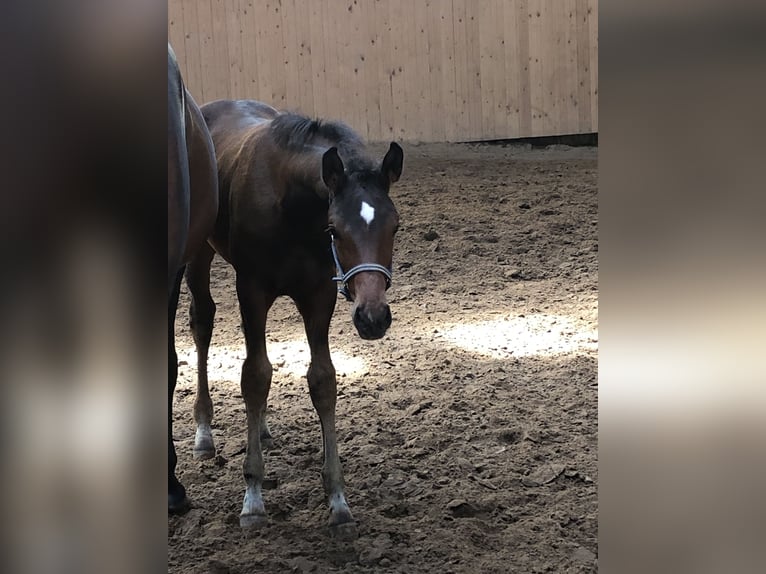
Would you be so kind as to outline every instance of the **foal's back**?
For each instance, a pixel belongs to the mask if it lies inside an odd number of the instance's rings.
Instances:
[[[216,251],[240,271],[245,267],[271,284],[281,294],[290,294],[294,281],[304,282],[304,276],[319,273],[325,278],[320,268],[329,265],[329,239],[326,233],[328,205],[320,168],[321,154],[330,144],[321,146],[319,141],[298,145],[280,139],[272,126],[298,116],[280,112],[264,103],[248,100],[220,100],[203,106],[203,112],[215,144],[218,163],[221,200],[218,223],[212,241]]]

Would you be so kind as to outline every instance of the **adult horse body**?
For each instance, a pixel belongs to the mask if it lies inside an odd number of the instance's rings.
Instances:
[[[178,368],[174,340],[174,324],[184,266],[204,243],[211,232],[216,218],[218,202],[218,194],[215,158],[212,141],[200,110],[185,87],[172,48],[168,45],[168,364],[169,371],[168,412],[168,509],[173,512],[183,511],[188,505],[184,488],[175,476],[176,455],[172,437],[172,403]]]
[[[240,522],[242,526],[260,526],[268,522],[261,493],[264,469],[260,439],[270,436],[264,415],[273,371],[266,352],[265,330],[267,313],[278,296],[292,297],[303,319],[312,358],[307,376],[311,399],[321,421],[324,460],[321,474],[330,510],[329,524],[337,533],[353,528],[353,518],[346,499],[335,431],[336,375],[330,356],[328,330],[339,290],[354,302],[352,316],[359,335],[366,339],[381,339],[392,322],[385,291],[390,285],[394,235],[398,226],[398,215],[389,195],[390,185],[401,177],[403,150],[393,142],[381,163],[371,160],[360,137],[342,123],[313,121],[300,115],[280,112],[260,102],[220,100],[201,107],[215,144],[219,173],[220,207],[215,230],[209,242],[236,271],[236,286],[247,350],[241,376],[241,389],[246,405],[248,428],[247,450],[243,468],[246,488]],[[209,292],[209,278],[213,249],[205,249],[189,266],[186,276],[192,298],[191,323],[198,354],[198,384],[195,417],[197,424],[195,454],[210,457],[215,453],[210,427],[212,409],[207,382],[206,367],[215,307]]]

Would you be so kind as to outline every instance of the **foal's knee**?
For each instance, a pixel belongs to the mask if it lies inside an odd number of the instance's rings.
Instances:
[[[190,317],[189,325],[193,335],[196,344],[209,344],[212,337],[213,326],[216,309],[216,305],[212,298],[207,298],[207,300],[201,300],[192,302],[189,315]]]
[[[321,402],[329,400],[331,404],[334,404],[336,396],[336,372],[332,364],[312,363],[308,369],[307,376],[310,394],[315,405]]]
[[[266,399],[271,381],[272,375],[272,366],[267,358],[256,360],[251,357],[247,357],[243,363],[242,380],[241,382],[243,395],[247,398],[252,396],[264,400]]]

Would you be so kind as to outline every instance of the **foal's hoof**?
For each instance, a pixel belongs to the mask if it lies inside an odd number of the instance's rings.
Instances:
[[[193,458],[197,460],[207,460],[215,457],[216,451],[211,431],[207,429],[198,428],[195,437],[195,441],[193,449]]]
[[[340,524],[330,525],[329,530],[331,537],[340,540],[356,540],[358,537],[358,531],[356,523],[352,521]]]
[[[268,519],[267,515],[263,514],[240,514],[240,527],[244,529],[260,529],[266,527],[268,524]]]
[[[215,448],[199,448],[195,445],[193,452],[193,458],[196,460],[205,460],[214,459],[216,452]]]

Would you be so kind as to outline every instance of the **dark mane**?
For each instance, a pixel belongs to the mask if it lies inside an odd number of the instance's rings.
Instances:
[[[316,119],[316,121],[296,113],[282,113],[271,121],[270,132],[275,142],[282,148],[293,151],[303,151],[309,146],[318,146],[337,147],[344,162],[353,170],[368,169],[372,168],[372,163],[366,154],[364,140],[343,122]]]

